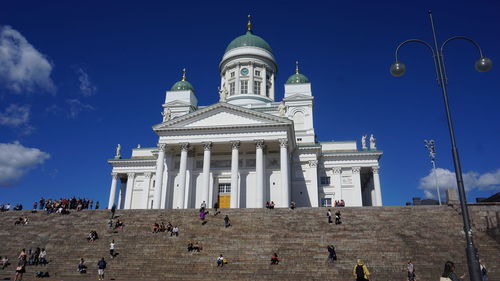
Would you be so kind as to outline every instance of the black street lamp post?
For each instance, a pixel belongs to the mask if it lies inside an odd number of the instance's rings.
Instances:
[[[443,49],[449,42],[458,39],[463,39],[473,44],[478,49],[480,57],[475,64],[476,71],[485,72],[492,68],[492,61],[488,58],[484,56],[481,47],[473,40],[464,36],[454,36],[444,41],[440,48],[438,46],[435,28],[431,11],[429,11],[429,16],[433,34],[434,48],[426,42],[418,39],[413,39],[407,40],[398,45],[395,54],[395,61],[391,66],[390,71],[392,75],[398,77],[403,75],[406,69],[405,65],[398,60],[399,49],[404,45],[411,42],[419,43],[424,45],[429,48],[432,53],[436,71],[438,83],[441,87],[446,113],[448,123],[448,127],[451,141],[453,159],[460,202],[462,213],[464,230],[466,241],[466,253],[469,271],[470,281],[482,281],[478,257],[474,244],[464,187],[460,162],[457,148],[455,138],[451,114],[449,106],[446,86],[447,84],[447,78],[443,56]]]

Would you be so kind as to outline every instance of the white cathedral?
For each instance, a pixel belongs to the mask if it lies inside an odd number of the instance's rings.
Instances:
[[[132,149],[131,158],[121,158],[121,148],[119,144],[114,159],[108,160],[112,167],[112,177],[108,209],[115,205],[121,209],[160,209],[199,208],[203,201],[210,207],[217,202],[221,208],[263,208],[267,202],[273,201],[277,207],[288,207],[292,201],[299,207],[331,206],[335,201],[344,200],[346,206],[382,206],[382,200],[379,173],[379,162],[382,152],[376,149],[374,136],[369,137],[369,148],[366,144],[366,135],[362,139],[362,148],[358,149],[356,141],[343,141],[321,142],[316,141],[313,118],[313,98],[310,80],[300,72],[297,65],[295,74],[291,75],[284,86],[284,98],[280,101],[275,101],[275,81],[277,65],[270,46],[265,40],[253,34],[249,20],[246,34],[236,38],[227,47],[219,66],[221,78],[218,103],[207,106],[199,106],[194,88],[187,80],[184,72],[181,81],[174,84],[166,94],[163,110],[163,122],[153,126],[153,131],[159,136],[157,146]]]

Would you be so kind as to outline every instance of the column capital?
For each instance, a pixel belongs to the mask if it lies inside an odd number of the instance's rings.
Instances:
[[[358,167],[352,167],[352,172],[355,174],[359,174],[360,173],[360,169],[362,168]]]
[[[378,166],[373,166],[372,168],[371,166],[373,174],[378,174],[379,172],[380,167]]]
[[[341,174],[341,172],[342,168],[340,167],[335,167],[332,169],[334,174]]]
[[[264,140],[262,139],[258,140],[255,140],[257,150],[258,149],[262,149],[264,146]]]
[[[159,143],[158,145],[158,149],[161,151],[165,152],[166,148],[167,145],[164,143]]]
[[[151,178],[152,177],[152,173],[151,172],[148,172],[144,173],[144,176],[147,178]]]
[[[135,177],[135,173],[133,172],[129,173],[127,173],[127,177],[130,178],[131,178]]]
[[[209,141],[207,142],[202,142],[203,146],[205,151],[210,151],[212,149],[213,143]]]
[[[234,141],[230,141],[233,151],[234,149],[238,150],[240,147],[240,141],[236,140],[232,140]]]
[[[288,139],[282,138],[280,139],[278,139],[280,143],[280,147],[287,147],[288,143]]]
[[[118,175],[118,173],[116,172],[112,172],[111,175],[114,179],[117,179]]]
[[[183,142],[185,143],[180,143],[181,149],[183,151],[187,151],[189,148],[190,144],[187,142]]]
[[[317,167],[318,163],[318,160],[309,160],[309,166],[312,167]]]

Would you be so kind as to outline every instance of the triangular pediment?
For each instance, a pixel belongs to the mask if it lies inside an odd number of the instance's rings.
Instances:
[[[176,118],[153,127],[154,130],[177,129],[184,128],[188,129],[193,128],[234,127],[238,127],[266,125],[291,124],[291,121],[288,119],[257,111],[225,103],[218,103]]]

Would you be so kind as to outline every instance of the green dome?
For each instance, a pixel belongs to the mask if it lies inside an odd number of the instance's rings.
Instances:
[[[171,91],[179,91],[190,90],[194,92],[194,88],[193,87],[188,81],[182,80],[177,82],[171,87]]]
[[[227,53],[229,51],[235,48],[246,46],[251,46],[261,48],[266,50],[272,53],[272,50],[270,46],[265,40],[260,37],[255,35],[249,30],[248,30],[246,34],[238,37],[233,40],[227,47],[225,52]]]
[[[292,75],[291,75],[286,82],[286,84],[297,84],[310,83],[309,79],[304,75],[299,73],[297,73]]]

